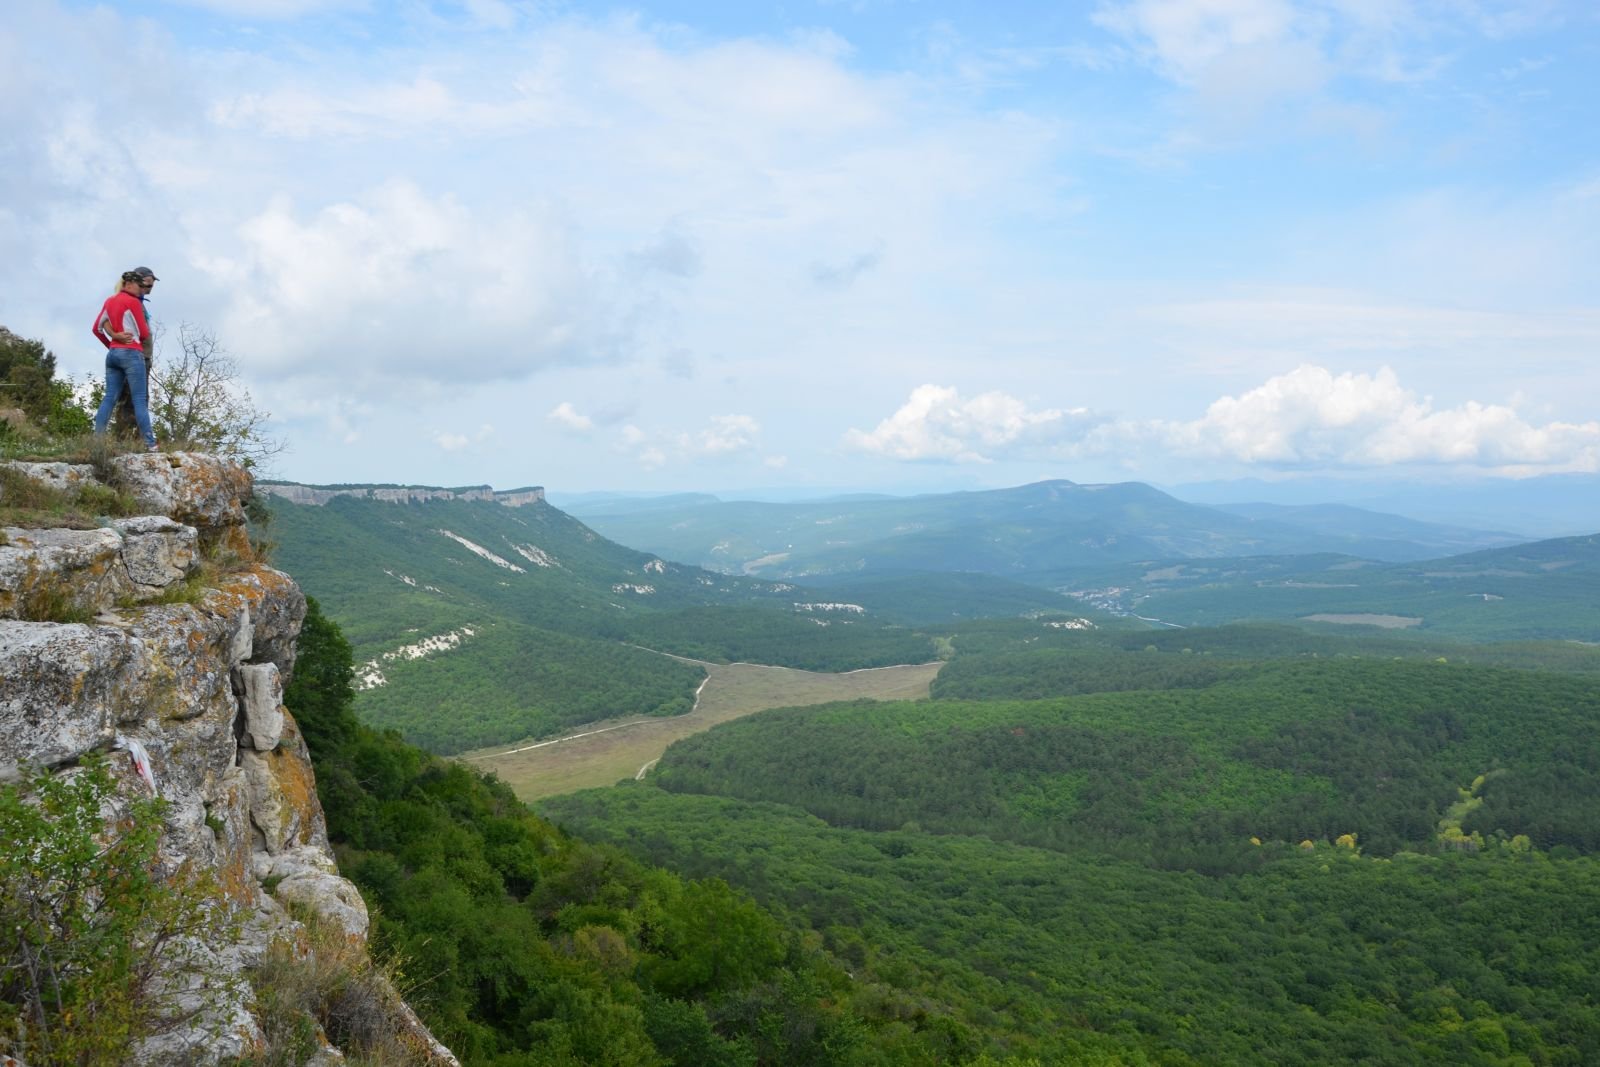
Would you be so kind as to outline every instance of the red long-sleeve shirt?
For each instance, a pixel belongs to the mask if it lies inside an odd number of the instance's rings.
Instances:
[[[152,335],[141,302],[136,296],[125,292],[117,292],[105,301],[91,330],[106,348],[129,348],[141,350]],[[116,332],[125,332],[133,335],[133,341],[118,341],[112,335]]]

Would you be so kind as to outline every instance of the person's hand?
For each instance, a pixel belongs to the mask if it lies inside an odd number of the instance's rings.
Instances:
[[[116,341],[123,344],[132,343],[134,339],[134,335],[128,331],[112,331],[111,336]]]

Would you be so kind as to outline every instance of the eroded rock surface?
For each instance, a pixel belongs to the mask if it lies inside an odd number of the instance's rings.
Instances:
[[[93,467],[86,464],[71,464],[63,462],[45,462],[37,463],[14,461],[7,461],[4,465],[43,485],[60,490],[73,488],[85,482],[95,481]]]
[[[115,628],[0,620],[0,781],[15,780],[20,766],[53,767],[79,759],[88,752],[109,747],[120,723],[136,719],[149,670],[149,652],[143,645]]]
[[[165,516],[145,516],[113,520],[111,527],[122,535],[121,556],[129,580],[140,594],[151,595],[187,578],[193,570],[198,560],[198,531],[193,527],[179,523]]]
[[[273,940],[305,933],[294,915],[310,913],[355,942],[365,941],[367,909],[354,885],[339,875],[330,847],[308,751],[283,695],[307,605],[292,578],[250,559],[243,523],[251,481],[244,471],[207,455],[180,453],[128,455],[113,461],[120,482],[152,513],[87,531],[7,529],[0,550],[0,781],[14,781],[28,769],[66,772],[92,751],[106,754],[124,797],[156,790],[168,804],[157,856],[167,874],[185,867],[210,871],[218,887],[216,904],[243,921],[215,924],[219,931],[243,928],[243,935],[193,947],[216,982],[192,992],[204,1010],[191,1026],[144,1042],[141,1062],[212,1067],[252,1055],[262,1046],[247,977]],[[207,546],[221,546],[243,561],[190,603],[143,603],[193,576]],[[443,1065],[457,1063],[395,995],[398,1023]],[[27,475],[61,485],[92,476],[88,468],[33,463]],[[96,624],[25,617],[30,614],[96,616]],[[149,781],[135,769],[135,755],[147,761]],[[338,1050],[326,1048],[322,1062],[337,1062]]]
[[[153,514],[165,515],[209,533],[240,527],[244,524],[244,505],[252,494],[252,480],[243,468],[203,453],[180,452],[176,453],[137,453],[119,456],[110,461],[120,487],[131,494],[142,508]]]

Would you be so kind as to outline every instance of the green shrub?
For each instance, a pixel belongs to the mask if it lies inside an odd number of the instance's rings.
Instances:
[[[0,928],[7,936],[0,943],[0,1048],[34,1067],[117,1065],[128,1061],[137,1041],[186,1025],[234,990],[232,982],[210,973],[200,946],[228,933],[233,922],[209,877],[187,869],[162,878],[156,858],[165,802],[151,796],[120,803],[113,780],[102,760],[90,759],[79,769],[60,774],[40,773],[24,784],[0,786]],[[120,809],[109,823],[102,813]]]
[[[92,411],[78,397],[79,390],[72,380],[55,378],[56,360],[41,341],[21,338],[7,331],[0,331],[0,407],[15,407],[21,410],[33,426],[57,436],[74,436],[88,433],[92,428]],[[24,436],[8,425],[4,438],[10,439]]]
[[[22,593],[18,614],[21,619],[38,622],[67,623],[85,623],[91,621],[96,614],[93,609],[76,601],[65,587],[49,581],[33,581]]]

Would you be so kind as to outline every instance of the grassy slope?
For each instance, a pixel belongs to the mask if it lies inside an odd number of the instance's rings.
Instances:
[[[652,656],[630,644],[715,662],[750,661],[823,672],[929,661],[935,656],[935,641],[914,628],[920,618],[947,619],[971,599],[970,582],[887,590],[864,613],[816,608],[837,595],[681,567],[614,543],[545,503],[515,509],[491,503],[448,501],[403,505],[343,498],[319,508],[274,501],[271,535],[279,543],[278,559],[345,629],[360,661],[372,661],[447,633],[462,638],[454,648],[415,658],[390,658],[379,663],[388,684],[362,692],[357,706],[368,721],[402,730],[412,740],[444,753],[572,732],[580,724],[630,716],[673,714],[688,710],[702,670]],[[1078,610],[1062,597],[1034,588],[1004,584],[984,592],[981,610],[1007,615],[1042,609]],[[483,558],[455,538],[464,538],[519,570]]]

